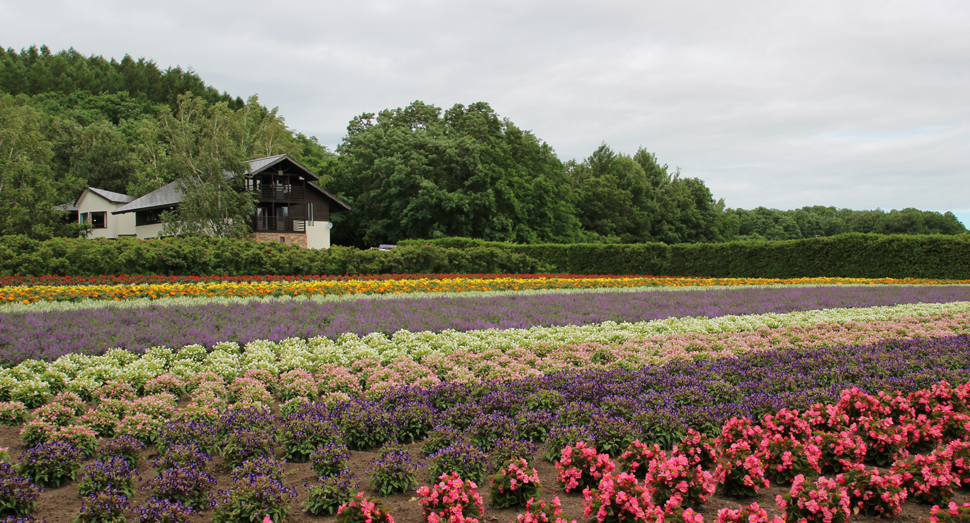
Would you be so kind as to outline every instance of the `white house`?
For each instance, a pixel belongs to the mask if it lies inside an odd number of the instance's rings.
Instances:
[[[77,209],[79,223],[91,224],[92,228],[88,235],[89,238],[115,238],[129,236],[136,236],[134,216],[122,215],[112,215],[113,212],[134,200],[131,196],[91,187],[87,187],[75,201],[74,205]]]
[[[257,200],[256,212],[253,217],[250,239],[300,245],[306,248],[330,248],[331,211],[350,210],[349,206],[320,187],[317,183],[319,176],[288,156],[284,154],[248,161],[250,170],[246,177],[245,190],[255,192]],[[124,236],[133,236],[144,239],[158,237],[162,227],[160,217],[163,212],[176,208],[182,200],[182,193],[177,182],[173,182],[139,198],[88,188],[78,200],[79,213],[86,213],[79,205],[89,192],[99,195],[106,193],[111,196],[102,196],[105,205],[113,205],[112,209],[91,209],[86,212],[98,212],[97,217],[88,213],[88,219],[97,220],[97,224],[106,224],[95,237],[114,238]]]

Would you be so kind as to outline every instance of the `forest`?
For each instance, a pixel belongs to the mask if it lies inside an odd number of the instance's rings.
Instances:
[[[819,206],[784,211],[760,207],[752,210],[727,208],[700,179],[683,176],[643,147],[629,155],[602,144],[585,159],[561,161],[553,147],[480,101],[444,109],[417,100],[406,107],[363,113],[349,121],[345,137],[333,152],[314,138],[289,129],[277,109],[263,107],[255,94],[243,100],[206,84],[194,71],[171,66],[163,70],[151,60],[126,56],[120,60],[82,54],[73,49],[55,52],[44,46],[0,51],[0,235],[22,234],[37,239],[83,235],[83,226],[67,223],[59,206],[70,203],[87,185],[137,197],[178,179],[187,190],[185,203],[165,220],[178,223],[251,213],[251,202],[222,173],[240,171],[243,160],[286,153],[322,176],[325,188],[352,206],[351,212],[334,213],[333,243],[365,247],[411,239],[431,239],[455,236],[516,243],[690,243],[811,238],[853,232],[892,234],[964,234],[968,232],[953,214],[916,210],[853,210]],[[208,191],[221,191],[230,197],[219,199],[228,208],[210,209]],[[230,227],[220,232],[228,236],[245,236],[244,227]]]

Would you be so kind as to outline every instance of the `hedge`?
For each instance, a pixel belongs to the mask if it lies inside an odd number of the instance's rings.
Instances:
[[[325,250],[311,250],[275,243],[202,237],[143,240],[131,239],[56,239],[42,242],[16,236],[0,236],[0,274],[46,275],[163,274],[183,275],[308,274],[473,273],[524,273],[547,272],[579,274],[640,274],[686,276],[791,278],[806,277],[918,278],[970,279],[970,236],[854,234],[801,240],[707,244],[547,244],[519,245],[460,238],[403,241],[397,249],[383,251],[336,247]]]
[[[42,242],[19,236],[0,236],[0,275],[108,275],[115,274],[222,275],[380,274],[403,273],[528,273],[545,272],[550,268],[523,254],[491,246],[477,246],[466,249],[457,249],[421,244],[384,251],[337,247],[324,250],[314,250],[276,243],[201,237],[140,240],[128,238],[118,239],[55,239]]]
[[[790,278],[808,277],[918,278],[970,279],[970,235],[885,235],[852,233],[838,236],[796,240],[776,241],[685,244],[550,244],[518,245],[459,238],[404,241],[403,245],[426,244],[452,248],[468,248],[490,246],[524,254],[552,267],[554,271],[578,274],[643,274],[689,276]]]

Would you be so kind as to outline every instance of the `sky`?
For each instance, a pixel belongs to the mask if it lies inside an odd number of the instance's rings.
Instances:
[[[17,50],[34,44],[119,59],[126,54],[153,60],[161,67],[192,68],[207,84],[244,98],[256,93],[264,106],[278,107],[289,127],[335,149],[353,116],[422,101],[443,108],[485,100],[497,113],[551,145],[562,161],[585,158],[603,143],[627,155],[643,147],[686,177],[698,177],[729,207],[790,209],[810,205],[883,210],[908,208],[954,212],[970,226],[970,1],[710,1],[432,0],[280,1],[0,0],[0,46]]]

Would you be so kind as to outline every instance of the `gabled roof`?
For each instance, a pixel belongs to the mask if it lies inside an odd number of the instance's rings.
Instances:
[[[323,194],[327,198],[333,202],[341,206],[346,210],[351,210],[351,207],[347,204],[334,196],[313,182],[307,181],[307,185],[313,188]]]
[[[92,187],[87,187],[86,190],[98,195],[108,201],[115,204],[128,203],[134,200],[135,198],[131,196],[123,194],[105,190]],[[75,201],[75,206],[80,199],[80,196]]]
[[[246,174],[249,176],[265,171],[269,168],[284,161],[288,161],[306,174],[308,179],[316,181],[321,177],[308,168],[286,154],[282,154],[269,157],[255,159],[247,161],[250,167],[250,171]]]
[[[178,182],[172,182],[154,191],[134,200],[112,212],[112,214],[118,214],[169,207],[180,203],[182,199],[182,192],[178,185]]]

